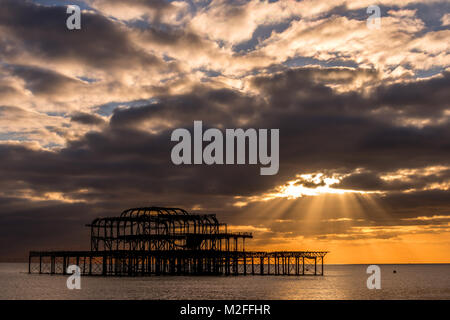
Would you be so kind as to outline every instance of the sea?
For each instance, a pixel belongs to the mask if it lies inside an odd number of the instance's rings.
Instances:
[[[56,299],[60,300],[83,299],[168,299],[172,300],[187,299],[203,300],[207,299],[280,300],[312,300],[330,299],[334,300],[351,299],[450,299],[450,264],[413,264],[379,265],[381,272],[381,289],[367,289],[367,279],[371,275],[367,273],[367,265],[325,265],[325,276],[194,276],[155,276],[126,278],[128,277],[81,277],[81,288],[69,290],[66,283],[69,276],[56,275],[27,274],[27,263],[0,263],[0,299]]]

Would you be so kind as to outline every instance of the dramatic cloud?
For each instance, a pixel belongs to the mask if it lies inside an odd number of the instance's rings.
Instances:
[[[450,207],[448,194],[450,185],[450,61],[448,49],[448,5],[438,1],[383,1],[381,30],[373,30],[366,27],[368,1],[209,1],[131,1],[127,2],[104,0],[82,1],[82,29],[70,31],[65,27],[66,7],[35,1],[0,1],[0,176],[0,242],[12,244],[0,250],[2,259],[23,258],[29,249],[64,247],[85,248],[88,240],[83,225],[97,216],[117,215],[125,208],[149,205],[176,206],[199,212],[215,212],[235,230],[254,231],[253,248],[301,248],[340,250],[338,246],[365,245],[369,243],[400,245],[404,241],[433,239],[437,246],[448,246]],[[259,165],[174,165],[171,161],[171,132],[178,127],[192,131],[194,120],[202,120],[204,128],[276,128],[280,130],[280,171],[274,176],[259,176]]]

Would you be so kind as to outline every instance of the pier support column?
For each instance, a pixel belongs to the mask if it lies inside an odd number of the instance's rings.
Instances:
[[[317,257],[314,257],[314,275],[317,275]]]
[[[67,265],[66,256],[63,256],[63,264],[62,269],[63,267],[62,274],[65,275],[67,270]]]
[[[277,275],[281,274],[280,273],[280,257],[278,256],[276,256],[277,264]]]
[[[323,262],[324,257],[322,255],[321,260],[321,273],[322,277],[324,274],[324,260]]]
[[[306,274],[305,273],[305,259],[306,258],[302,257],[302,275]]]
[[[264,257],[260,257],[260,275],[264,275]]]
[[[51,274],[54,274],[55,272],[55,257],[53,256],[51,256],[50,271]]]
[[[105,276],[107,275],[107,256],[105,255],[103,255],[102,264],[102,275]]]
[[[290,257],[287,257],[287,274],[290,275]]]
[[[252,263],[252,275],[256,274],[254,272],[254,259],[253,255],[251,259]]]
[[[273,274],[276,275],[277,273],[277,260],[276,256],[273,257],[274,261],[273,267],[274,271],[273,269]]]

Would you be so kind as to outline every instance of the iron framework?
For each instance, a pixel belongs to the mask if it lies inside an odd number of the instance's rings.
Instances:
[[[169,275],[318,275],[324,275],[323,261],[327,252],[320,251],[281,251],[273,252],[245,251],[245,240],[254,237],[249,232],[229,232],[227,224],[218,222],[215,214],[190,214],[184,210],[177,208],[146,207],[125,210],[119,217],[96,218],[89,225],[91,238],[90,251],[30,251],[29,256],[29,273],[65,274],[68,266],[74,264],[80,267],[81,275],[124,276]]]

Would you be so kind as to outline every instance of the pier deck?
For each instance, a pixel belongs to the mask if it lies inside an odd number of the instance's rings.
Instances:
[[[304,251],[282,252],[222,252],[201,250],[203,251],[179,251],[173,252],[161,251],[157,252],[141,251],[112,251],[104,252],[82,251],[31,251],[29,257],[29,273],[52,274],[66,274],[68,265],[76,265],[80,267],[81,275],[104,276],[138,276],[161,275],[290,275],[294,276],[311,275],[324,275],[323,263],[326,252],[310,252]]]

